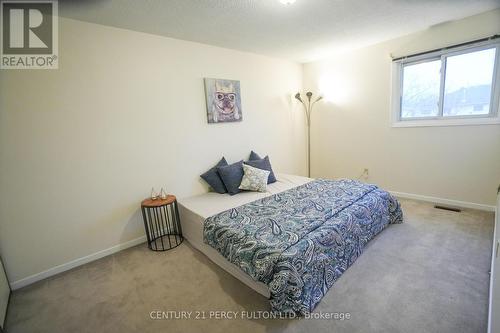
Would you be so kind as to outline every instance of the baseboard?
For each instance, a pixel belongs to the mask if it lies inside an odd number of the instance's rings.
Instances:
[[[394,191],[388,191],[393,195],[400,198],[411,199],[434,203],[464,208],[476,209],[479,210],[495,212],[495,206],[469,202],[447,199],[434,197],[416,194],[406,193]]]
[[[144,236],[119,244],[104,250],[99,251],[90,255],[80,258],[71,261],[54,267],[44,271],[27,277],[10,283],[12,291],[18,289],[49,277],[82,265],[96,260],[115,253],[133,246],[146,242],[146,238],[147,237]]]
[[[30,276],[10,283],[12,291],[44,279],[79,266],[107,256],[136,245],[146,242],[146,237],[144,236],[116,245],[112,247],[78,259],[54,267],[42,272]],[[392,194],[397,197],[417,200],[453,206],[488,211],[495,211],[495,206],[461,201],[440,198],[415,194],[406,193],[394,191],[388,191]]]

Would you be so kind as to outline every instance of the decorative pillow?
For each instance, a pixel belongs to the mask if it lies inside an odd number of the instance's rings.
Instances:
[[[273,171],[271,165],[270,161],[268,156],[264,157],[266,158],[254,160],[250,160],[244,163],[246,164],[256,168],[265,170],[269,171],[268,184],[270,184],[276,182],[276,179]]]
[[[253,191],[266,192],[267,188],[267,183],[270,172],[266,170],[259,169],[245,164],[243,164],[243,169],[244,173],[239,189]]]
[[[229,194],[233,195],[238,193],[242,191],[239,188],[241,182],[244,174],[243,169],[243,160],[235,163],[225,166],[218,167],[217,170]]]
[[[224,157],[217,163],[218,164],[200,176],[203,179],[208,183],[215,192],[220,193],[222,194],[227,192],[227,190],[220,176],[217,171],[217,168],[223,166],[227,166],[228,164]]]
[[[249,160],[258,160],[262,159],[259,155],[252,150],[250,154]]]

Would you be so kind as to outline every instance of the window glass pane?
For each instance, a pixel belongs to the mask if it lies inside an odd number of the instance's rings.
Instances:
[[[411,65],[403,66],[403,89],[401,107],[401,119],[420,117],[427,117],[438,116],[439,112],[438,104],[440,91],[440,76],[441,60],[435,60],[427,62]]]
[[[496,48],[489,49],[448,57],[446,63],[445,94],[444,99],[443,116],[482,115],[489,114],[490,110],[491,91]]]

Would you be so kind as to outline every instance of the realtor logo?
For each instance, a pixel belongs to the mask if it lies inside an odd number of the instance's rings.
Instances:
[[[58,26],[57,22],[58,16],[57,0],[41,1],[12,1],[2,0],[0,3],[0,15],[2,22],[1,26],[2,30],[1,35],[1,56],[0,69],[58,69]]]

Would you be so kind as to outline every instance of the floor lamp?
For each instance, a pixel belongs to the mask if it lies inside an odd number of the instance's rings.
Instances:
[[[295,96],[295,98],[301,102],[304,107],[306,117],[307,131],[307,147],[308,167],[308,177],[312,176],[311,175],[310,160],[310,131],[311,113],[314,105],[323,98],[322,96],[318,96],[314,101],[311,101],[313,94],[312,92],[308,92],[306,93],[307,99],[306,103],[301,97],[299,92]]]

